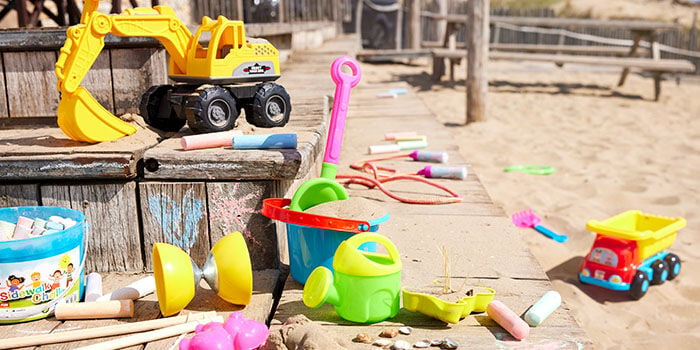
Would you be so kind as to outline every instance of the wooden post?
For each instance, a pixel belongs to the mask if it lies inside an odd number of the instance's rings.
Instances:
[[[411,0],[410,3],[411,4],[409,17],[410,23],[409,31],[408,31],[410,40],[409,44],[411,49],[419,49],[421,46],[422,35],[421,34],[421,0]],[[399,22],[397,27],[401,28],[401,22]],[[402,44],[398,43],[399,49]]]
[[[489,36],[489,4],[488,0],[471,0],[467,9],[467,24],[468,31],[466,41],[467,52],[466,105],[466,123],[486,120],[486,103],[488,86],[487,71]]]

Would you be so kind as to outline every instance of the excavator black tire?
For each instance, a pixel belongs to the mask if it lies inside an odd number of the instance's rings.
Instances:
[[[280,85],[273,83],[268,83],[262,85],[257,91],[253,100],[252,106],[246,107],[246,120],[253,125],[264,128],[279,127],[286,125],[289,120],[291,109],[290,97],[285,88]]]
[[[236,102],[231,94],[225,89],[221,87],[210,87],[200,93],[192,108],[188,108],[186,112],[188,126],[196,133],[204,133],[224,131],[232,129],[235,125],[235,122],[241,112],[236,106]]]
[[[171,107],[170,103],[165,99],[168,94],[174,87],[171,85],[158,85],[150,87],[142,96],[139,106],[139,111],[145,122],[149,125],[157,129],[168,132],[175,132],[181,129],[185,125],[186,120],[178,118],[176,112]]]

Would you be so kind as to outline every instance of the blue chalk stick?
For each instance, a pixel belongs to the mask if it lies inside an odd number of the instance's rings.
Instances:
[[[291,148],[293,149],[297,147],[297,133],[288,133],[286,134],[277,134],[255,135],[242,135],[234,136],[232,140],[232,145],[233,149],[286,149]]]

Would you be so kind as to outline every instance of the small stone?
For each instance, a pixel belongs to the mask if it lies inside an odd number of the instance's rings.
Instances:
[[[411,349],[411,345],[409,342],[402,340],[398,340],[393,344],[391,349],[396,350],[407,350]]]
[[[395,329],[385,329],[387,330],[383,330],[379,335],[380,337],[385,338],[392,338],[396,337],[399,333],[399,331]]]
[[[389,346],[392,342],[390,340],[386,339],[379,338],[372,343],[372,345],[380,347],[385,347]]]
[[[369,334],[365,333],[358,333],[354,339],[352,340],[355,342],[363,343],[367,344],[371,344],[373,341],[373,339]]]
[[[458,343],[446,337],[443,342],[442,347],[442,349],[457,349],[459,345]]]
[[[399,333],[403,334],[404,335],[410,335],[413,329],[411,327],[405,326],[403,327],[401,327],[398,329]]]
[[[426,339],[422,340],[421,340],[413,344],[413,347],[418,348],[427,348],[431,346],[431,344],[430,340]]]
[[[430,345],[433,346],[441,346],[443,344],[443,340],[439,339],[434,339],[430,341]]]

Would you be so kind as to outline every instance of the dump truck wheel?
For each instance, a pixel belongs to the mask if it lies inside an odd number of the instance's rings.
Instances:
[[[653,272],[653,276],[651,280],[651,284],[658,285],[656,284],[661,284],[667,280],[669,273],[668,264],[663,260],[657,258],[651,265]]]
[[[235,126],[235,122],[239,115],[239,109],[236,108],[236,103],[234,99],[226,89],[219,87],[208,88],[201,92],[194,104],[193,108],[187,111],[187,121],[189,126],[194,132],[199,133],[216,132],[230,130]]]
[[[169,92],[175,88],[171,85],[157,85],[150,88],[142,95],[139,107],[139,111],[145,122],[149,125],[157,129],[168,132],[175,132],[182,128],[185,124],[186,120],[178,118],[176,112],[172,108],[170,103],[166,99]]]
[[[249,122],[255,126],[267,128],[274,127],[281,127],[287,124],[291,110],[291,105],[290,98],[285,88],[280,85],[272,83],[268,83],[261,86],[256,93],[252,106],[252,112],[250,118],[246,117]]]
[[[668,280],[673,280],[680,272],[681,267],[681,263],[680,258],[676,255],[672,253],[668,253],[664,259],[668,266]]]
[[[633,278],[630,286],[629,295],[635,300],[641,299],[645,295],[648,290],[650,283],[648,275],[645,272],[638,270]]]

